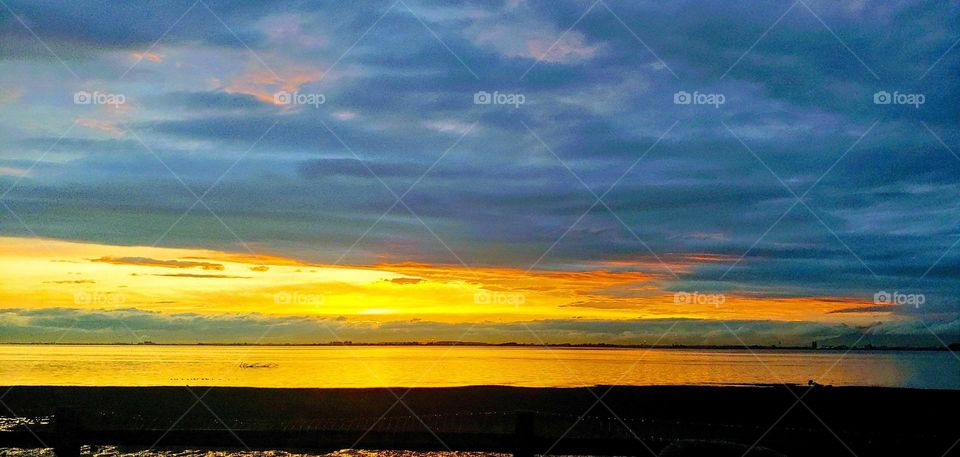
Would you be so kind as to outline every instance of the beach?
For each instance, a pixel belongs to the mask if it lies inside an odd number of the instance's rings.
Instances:
[[[955,360],[948,351],[638,348],[343,346],[0,345],[0,377],[10,385],[1,389],[0,447],[20,445],[33,449],[3,450],[4,455],[31,457],[54,455],[50,447],[66,441],[68,448],[90,456],[179,457],[315,456],[332,454],[338,457],[437,457],[498,454],[635,455],[882,455],[894,449],[902,455],[949,456],[960,435],[943,415],[960,409],[960,374],[951,369]],[[57,457],[76,456],[64,450]]]
[[[743,451],[753,446],[790,455],[891,455],[943,455],[960,436],[949,417],[960,409],[960,391],[854,387],[764,386],[713,387],[705,386],[630,386],[579,388],[528,388],[481,386],[453,388],[375,389],[290,389],[178,387],[63,387],[17,386],[10,389],[2,401],[20,417],[47,417],[66,406],[77,412],[85,430],[126,429],[175,430],[166,436],[176,437],[176,430],[205,430],[225,447],[241,451],[263,438],[257,431],[278,430],[335,431],[356,449],[379,449],[392,437],[400,446],[407,435],[417,451],[471,450],[455,447],[471,432],[503,435],[500,452],[508,451],[520,413],[532,419],[534,453],[587,453],[583,446],[592,437],[606,437],[630,456],[646,454],[645,447],[660,451],[677,442],[723,442]],[[161,439],[154,448],[161,449],[167,444]]]

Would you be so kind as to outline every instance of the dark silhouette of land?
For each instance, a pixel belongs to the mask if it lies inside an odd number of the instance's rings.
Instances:
[[[124,444],[138,448],[174,446],[330,450],[350,447],[363,449],[472,450],[530,455],[539,454],[650,455],[742,455],[754,445],[749,455],[823,456],[828,455],[895,455],[928,456],[960,455],[960,446],[951,447],[960,437],[954,417],[960,409],[960,391],[856,387],[792,386],[712,387],[695,386],[651,387],[539,388],[485,387],[394,389],[293,389],[174,387],[17,387],[9,391],[2,401],[20,416],[39,417],[61,414],[66,423],[61,428],[74,438],[58,438],[56,425],[34,425],[30,434],[21,429],[16,442],[26,446],[37,437],[69,444]],[[12,444],[12,432],[0,432],[0,446]]]

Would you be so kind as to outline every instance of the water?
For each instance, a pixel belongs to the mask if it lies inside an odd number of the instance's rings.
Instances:
[[[728,350],[532,348],[524,347],[323,347],[145,346],[0,345],[0,383],[7,385],[146,386],[166,385],[268,387],[433,387],[477,385],[497,385],[539,387],[569,387],[611,384],[632,385],[676,385],[805,383],[811,378],[823,384],[844,385],[960,389],[960,362],[950,352],[855,351],[845,354],[841,351]]]

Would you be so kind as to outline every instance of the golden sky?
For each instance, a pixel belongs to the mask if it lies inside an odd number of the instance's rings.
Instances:
[[[586,265],[583,271],[526,271],[510,268],[468,268],[461,266],[401,263],[361,266],[309,264],[278,256],[237,254],[210,250],[106,245],[45,239],[0,237],[0,299],[7,308],[137,309],[155,312],[213,314],[256,313],[271,315],[373,317],[379,321],[425,319],[440,322],[492,321],[503,322],[543,319],[626,319],[647,318],[762,319],[792,321],[868,321],[889,313],[861,313],[829,314],[833,311],[870,305],[861,297],[762,297],[730,290],[722,296],[688,290],[684,296],[663,288],[667,278],[639,270],[647,265],[620,261]],[[695,256],[675,261],[671,269],[682,273],[698,263],[716,261],[709,257]]]

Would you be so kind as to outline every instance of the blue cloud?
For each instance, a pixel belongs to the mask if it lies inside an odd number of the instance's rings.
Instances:
[[[334,261],[394,203],[394,196],[414,186],[399,204],[356,246],[349,261],[370,262],[389,249],[401,260],[455,262],[417,216],[468,263],[527,267],[549,249],[539,266],[561,270],[604,259],[652,259],[647,247],[662,257],[702,252],[726,259],[694,268],[667,287],[706,283],[772,295],[863,295],[897,287],[921,289],[946,311],[960,291],[957,205],[960,169],[956,71],[960,66],[958,5],[926,2],[674,2],[667,4],[606,2],[579,20],[588,4],[577,2],[404,2],[410,6],[385,4],[332,5],[207,1],[228,29],[200,4],[170,28],[194,2],[175,2],[159,9],[109,2],[7,2],[65,62],[61,63],[7,12],[0,12],[0,190],[14,185],[4,200],[39,236],[150,245],[196,200],[180,181],[198,195],[217,182],[204,201],[244,240],[312,261]],[[160,244],[239,249],[236,238],[201,206],[182,220]],[[102,90],[125,94],[131,103],[121,111],[72,104],[74,90]],[[305,73],[295,90],[325,95],[320,106],[275,106],[269,96]],[[520,107],[473,104],[476,91],[522,94],[527,102]],[[723,94],[721,106],[674,104],[677,91]],[[924,105],[874,104],[876,91],[925,95]],[[160,62],[145,60],[121,80],[119,76],[136,61],[129,56],[155,44]],[[2,213],[0,234],[30,235],[18,221]],[[610,207],[595,205],[593,191]]]

